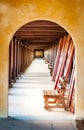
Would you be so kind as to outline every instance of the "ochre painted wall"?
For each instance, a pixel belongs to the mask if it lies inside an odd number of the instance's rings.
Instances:
[[[75,44],[76,50],[76,95],[76,117],[80,117],[80,118],[84,117],[84,72],[84,47],[84,4],[84,0],[39,0],[0,0],[0,116],[5,117],[7,116],[7,109],[8,85],[8,65],[9,61],[7,60],[9,59],[8,50],[10,41],[16,30],[18,30],[22,25],[31,21],[38,20],[49,20],[57,23],[63,27],[69,32],[72,37]]]

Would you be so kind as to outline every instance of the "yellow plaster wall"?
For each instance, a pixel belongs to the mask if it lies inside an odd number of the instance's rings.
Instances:
[[[22,25],[31,21],[38,20],[49,20],[57,23],[63,27],[69,32],[73,39],[76,47],[76,92],[76,117],[84,117],[84,100],[83,102],[84,94],[84,62],[83,58],[84,54],[84,29],[84,0],[39,0],[0,0],[0,116],[6,117],[7,115],[7,104],[8,84],[8,51],[9,43],[16,30],[20,28]]]

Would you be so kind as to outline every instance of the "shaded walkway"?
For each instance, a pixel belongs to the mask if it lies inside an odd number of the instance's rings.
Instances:
[[[11,118],[7,119],[0,119],[0,130],[77,130],[75,126],[75,122],[73,121],[34,121],[36,120],[31,121],[19,120]]]
[[[17,119],[32,120],[71,120],[75,119],[75,116],[71,113],[67,111],[66,112],[63,108],[57,109],[57,108],[52,111],[46,111],[44,108],[43,91],[45,89],[53,89],[54,87],[54,82],[52,82],[49,72],[48,67],[48,65],[44,63],[45,62],[41,59],[35,59],[32,63],[28,68],[24,74],[13,84],[13,89],[12,87],[9,91],[9,116]]]

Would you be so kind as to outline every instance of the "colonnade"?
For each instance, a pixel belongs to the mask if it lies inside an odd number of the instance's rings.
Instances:
[[[56,43],[53,43],[49,48],[45,49],[44,54],[44,56],[47,61],[48,62],[52,64],[54,66],[57,52],[57,48],[58,48],[59,41],[56,41]]]
[[[16,38],[13,38],[10,43],[9,50],[9,86],[11,86],[11,83],[16,81],[17,78],[23,73],[24,73],[24,72],[33,59],[34,56],[33,51],[31,48],[29,48],[28,44],[25,44],[25,43],[21,41]]]
[[[66,35],[62,38],[60,38],[59,42],[59,46],[57,43],[54,48],[54,45],[50,48],[46,50],[45,55],[45,62],[48,63],[48,66],[50,70],[50,73],[52,77],[52,81],[56,82],[55,83],[54,88],[55,90],[58,86],[60,79],[60,77],[65,76],[68,80],[67,95],[67,106],[71,112],[72,111],[74,114],[75,110],[75,47],[72,39],[69,34],[67,35]],[[53,66],[53,61],[54,61],[54,65]],[[55,55],[55,59],[54,59],[54,55]]]

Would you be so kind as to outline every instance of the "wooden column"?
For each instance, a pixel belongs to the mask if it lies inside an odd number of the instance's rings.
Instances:
[[[19,77],[21,74],[21,56],[22,44],[21,46],[22,43],[20,41],[19,48]]]
[[[9,87],[13,86],[11,84],[12,80],[12,76],[13,64],[13,57],[12,59],[13,55],[13,41],[11,40],[9,47]]]
[[[19,40],[17,40],[17,42],[16,47],[17,45],[16,50],[16,76],[18,79],[19,73]]]
[[[16,72],[17,68],[16,70],[17,64],[17,39],[15,37],[15,81],[16,79]]]
[[[56,76],[57,72],[60,59],[61,56],[63,51],[62,52],[63,48],[63,42],[65,39],[60,38],[59,43],[59,44],[56,56],[55,57],[54,69],[53,70],[52,81],[55,81]]]
[[[59,63],[57,72],[55,80],[55,88],[54,86],[55,90],[59,81],[59,77],[61,77],[63,73],[65,64],[66,62],[68,51],[68,50],[70,43],[70,36],[69,35],[63,39],[65,39],[63,42],[64,45],[63,46],[62,53],[61,54]]]
[[[16,71],[15,73],[16,65],[16,48],[15,39],[13,39],[13,63],[12,76],[12,81],[15,82],[16,78]]]
[[[30,49],[29,51],[28,45],[24,43],[23,43],[19,40],[17,38],[13,38],[11,41],[9,48],[9,84],[11,85],[12,82],[15,82],[18,77],[23,73],[24,73],[25,70],[28,66],[32,60],[33,58],[32,54],[33,54],[32,50]]]
[[[21,73],[25,72],[24,71],[25,65],[25,55],[24,57],[25,53],[25,49],[24,44],[22,44],[21,49]]]

